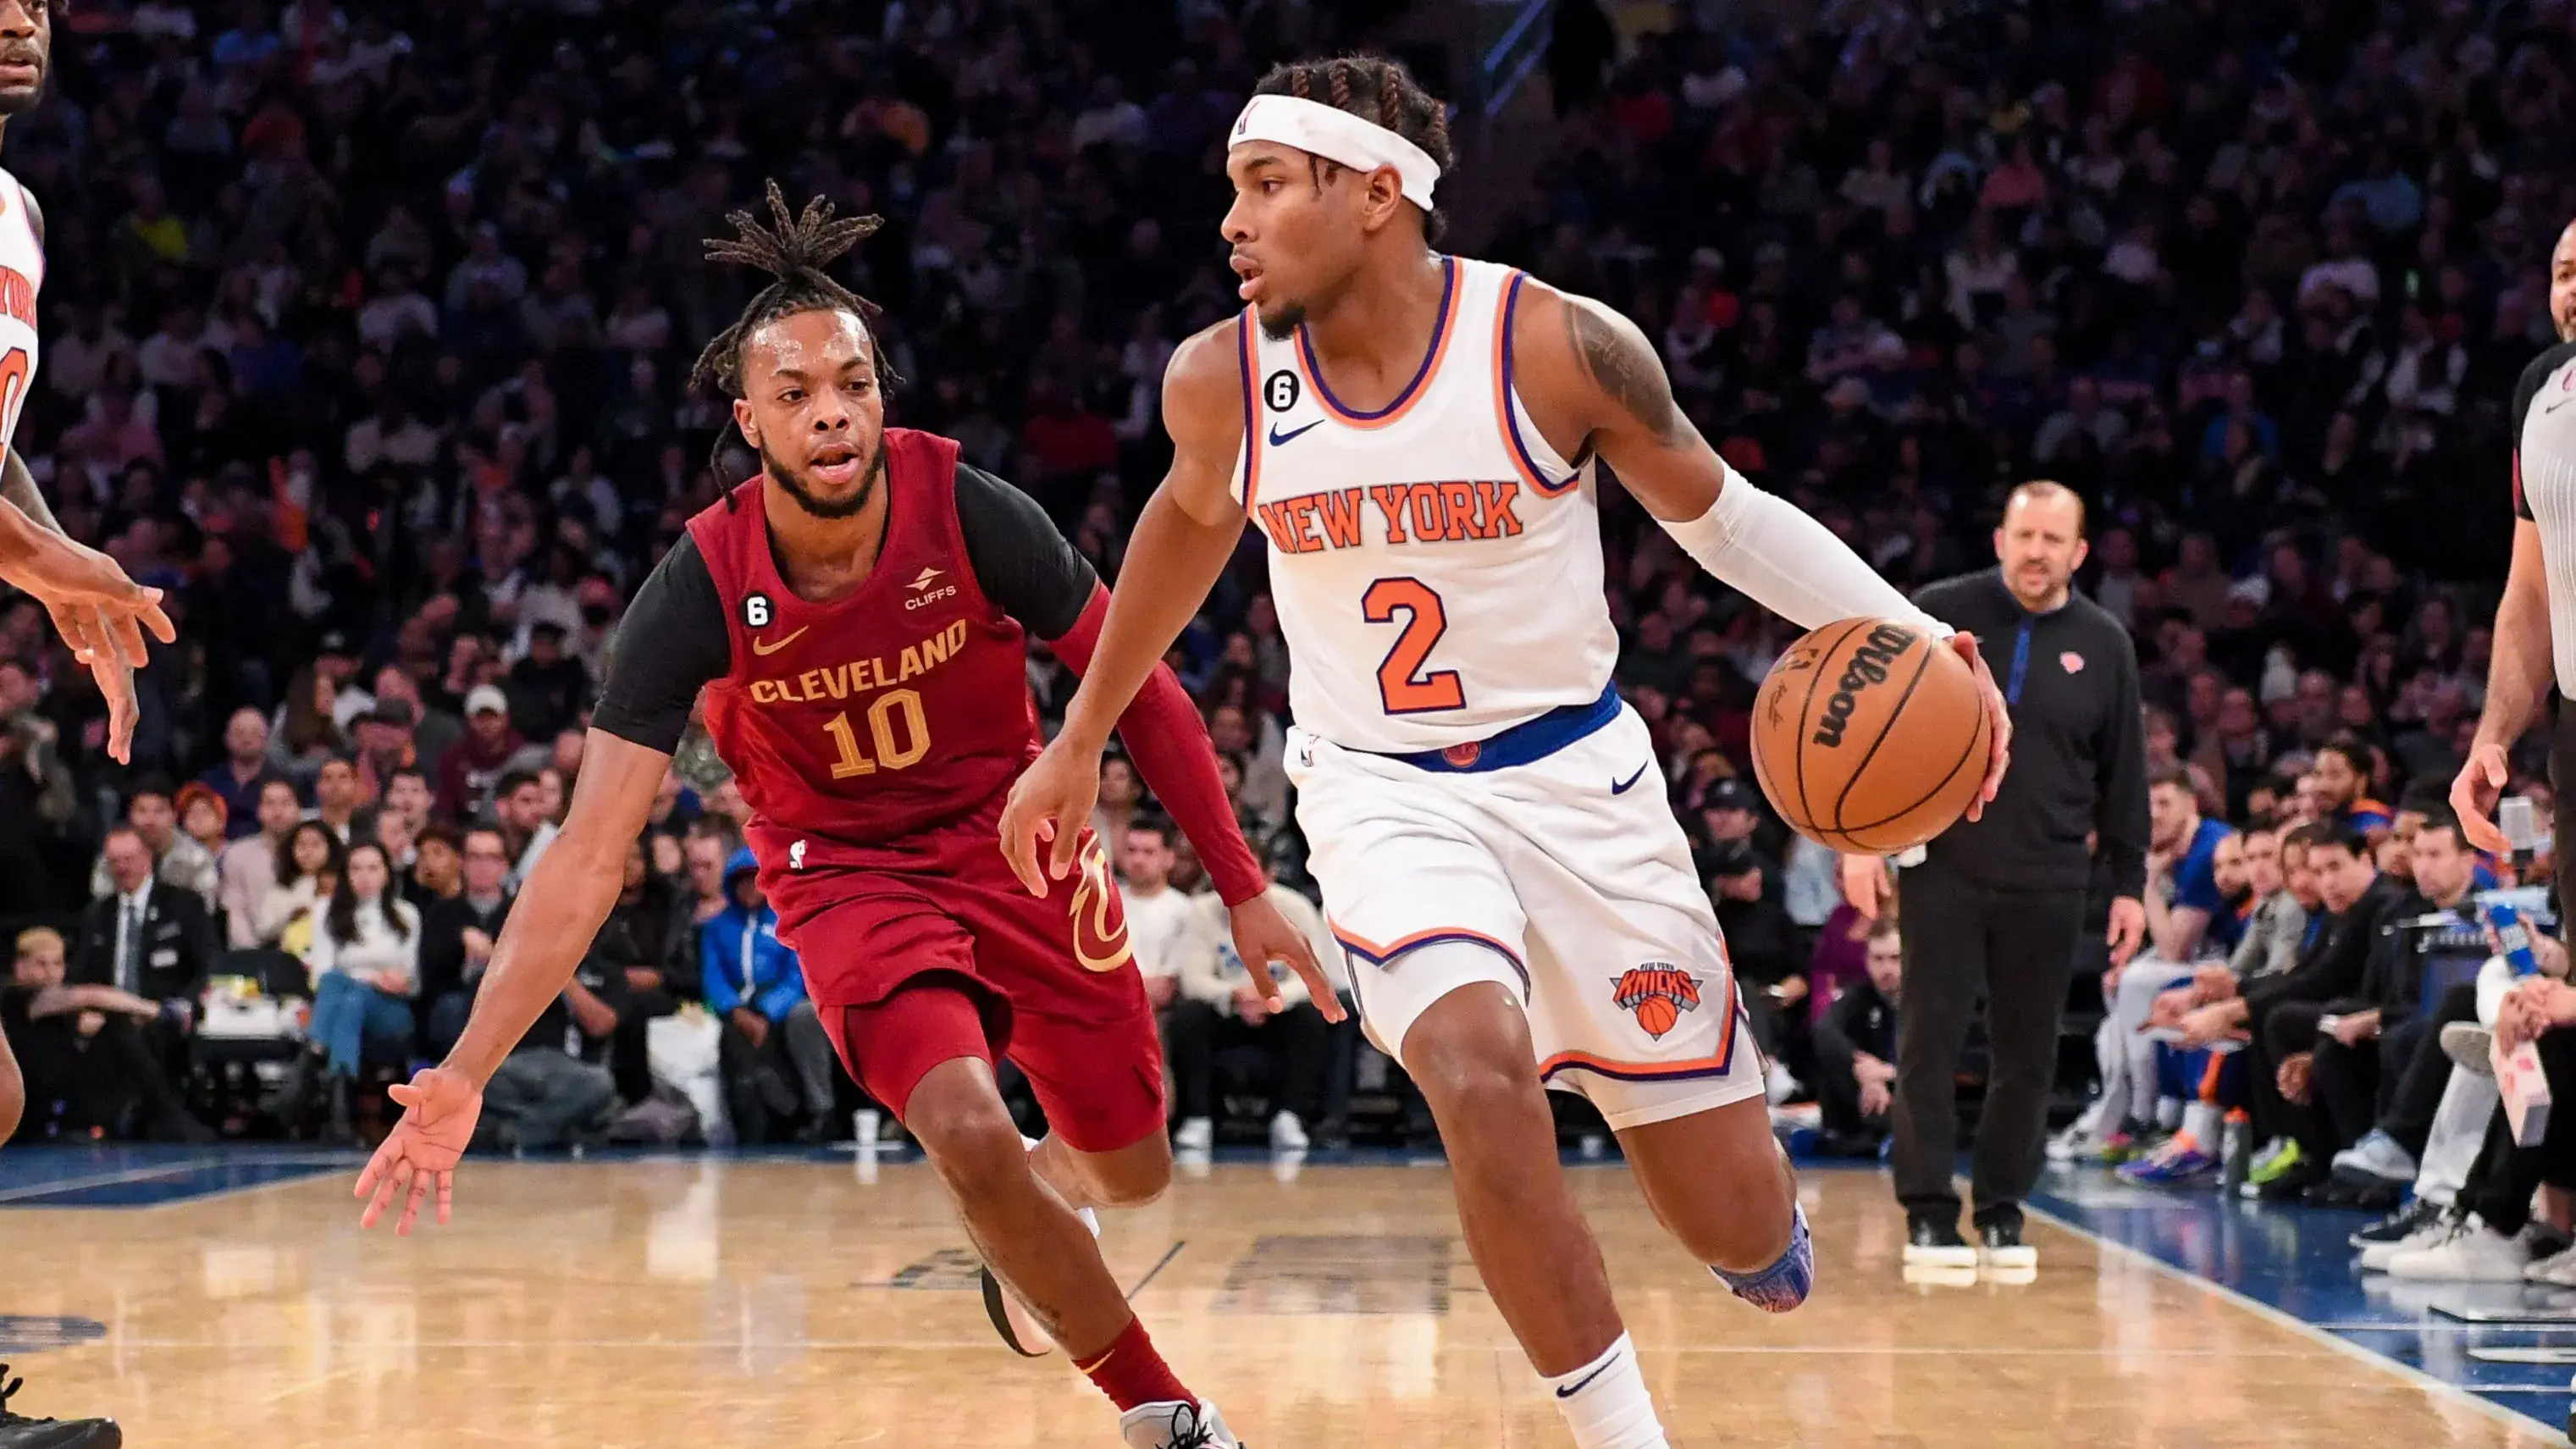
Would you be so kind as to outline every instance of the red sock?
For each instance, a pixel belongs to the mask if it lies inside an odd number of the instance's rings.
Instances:
[[[1128,1325],[1107,1348],[1087,1360],[1077,1360],[1076,1365],[1122,1412],[1156,1402],[1198,1402],[1159,1355],[1140,1320],[1132,1317]]]

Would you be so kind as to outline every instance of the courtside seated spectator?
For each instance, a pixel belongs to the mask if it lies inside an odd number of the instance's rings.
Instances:
[[[725,867],[729,905],[700,926],[701,978],[706,1006],[724,1023],[719,1041],[720,1064],[737,1139],[750,1146],[768,1142],[778,1122],[804,1114],[801,1136],[810,1143],[826,1140],[832,1132],[836,1062],[832,1044],[807,993],[797,955],[776,937],[777,915],[758,886],[758,862],[748,846],[735,852]]]
[[[1898,1012],[1901,1005],[1902,954],[1900,933],[1894,916],[1883,916],[1869,924],[1866,937],[1866,975],[1844,984],[1815,1024],[1813,1083],[1823,1118],[1819,1152],[1836,1156],[1875,1156],[1888,1135],[1887,1115],[1893,1103]]]
[[[350,1115],[353,1084],[370,1043],[381,1057],[407,1064],[414,1031],[412,1000],[419,990],[420,912],[395,891],[393,872],[380,845],[364,841],[348,851],[338,888],[329,897],[306,960],[315,987],[307,1037],[324,1060],[329,1115],[327,1137],[337,1143],[354,1141]]]

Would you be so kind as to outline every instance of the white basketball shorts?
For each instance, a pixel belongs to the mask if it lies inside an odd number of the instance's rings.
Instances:
[[[1414,1020],[1446,993],[1484,979],[1499,983],[1526,1009],[1540,1076],[1548,1087],[1584,1094],[1615,1129],[1689,1115],[1762,1093],[1764,1073],[1711,906],[1671,811],[1644,721],[1622,704],[1609,723],[1537,760],[1482,771],[1438,770],[1337,745],[1292,729],[1286,759],[1311,860],[1371,1041],[1400,1062]],[[1421,951],[1433,942],[1466,943],[1472,950]]]

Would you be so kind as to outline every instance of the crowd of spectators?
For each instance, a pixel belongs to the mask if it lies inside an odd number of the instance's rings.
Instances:
[[[106,759],[104,706],[28,601],[0,609],[0,915],[21,923],[12,1038],[80,1083],[28,1129],[191,1132],[239,1118],[185,1110],[204,979],[272,950],[312,972],[314,1058],[291,1075],[284,1110],[345,1128],[348,1082],[452,1040],[515,888],[556,829],[624,598],[748,455],[709,457],[724,411],[681,387],[699,341],[731,318],[745,287],[698,252],[766,178],[889,218],[845,276],[884,308],[896,413],[1033,493],[1106,576],[1165,458],[1156,384],[1176,341],[1235,309],[1216,224],[1222,128],[1269,59],[1331,47],[1399,6],[926,0],[850,8],[779,0],[84,1],[60,21],[57,94],[8,128],[5,162],[47,208],[44,362],[17,443],[69,528],[172,594],[182,637],[147,670],[132,768]],[[1660,342],[1684,408],[1736,467],[1799,501],[1908,586],[1980,566],[2003,490],[2048,475],[2086,497],[2094,549],[2079,584],[2136,632],[2153,762],[2209,821],[2235,823],[2254,901],[2303,896],[2287,839],[2450,778],[2479,705],[2510,504],[2505,411],[2517,373],[2550,336],[2545,255],[2576,201],[2565,131],[2576,66],[2561,0],[2079,0],[2049,7],[1844,0],[1783,21],[1738,12],[1641,36],[1598,74],[1558,63],[1554,138],[1477,250],[1618,306]],[[1831,856],[1783,832],[1744,773],[1750,693],[1788,631],[1694,569],[1615,487],[1602,492],[1622,687],[1651,726],[1786,1097],[1814,1093],[1837,1144],[1863,1149],[1884,1106],[1898,992],[1884,931],[1840,901]],[[703,1007],[718,1023],[727,1114],[748,1134],[835,1131],[837,1082],[793,968],[738,862],[740,797],[696,746],[669,780],[615,916],[489,1114],[502,1141],[545,1146],[655,1101],[651,1023]],[[1171,1044],[1179,1134],[1204,1141],[1237,1098],[1264,1100],[1274,1142],[1340,1122],[1365,1054],[1306,1002],[1265,1017],[1193,893],[1194,862],[1115,761],[1100,805]],[[1249,545],[1175,658],[1206,713],[1240,817],[1289,895],[1307,884],[1281,760],[1288,657]],[[2234,908],[2178,902],[2173,847],[2158,919]],[[1042,658],[1031,675],[1048,710],[1070,682]],[[2405,877],[2407,846],[2370,842],[2375,869]],[[2431,813],[2396,809],[2381,835],[2407,841]]]

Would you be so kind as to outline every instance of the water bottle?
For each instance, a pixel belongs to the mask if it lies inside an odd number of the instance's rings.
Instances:
[[[2529,930],[2516,907],[2504,901],[2490,899],[2479,904],[2483,922],[2494,930],[2501,944],[2503,958],[2516,978],[2539,975],[2538,963],[2531,946]]]
[[[2220,1154],[2222,1191],[2233,1194],[2243,1183],[2249,1173],[2252,1150],[2250,1123],[2242,1113],[2230,1112],[2224,1120],[2221,1133]]]

